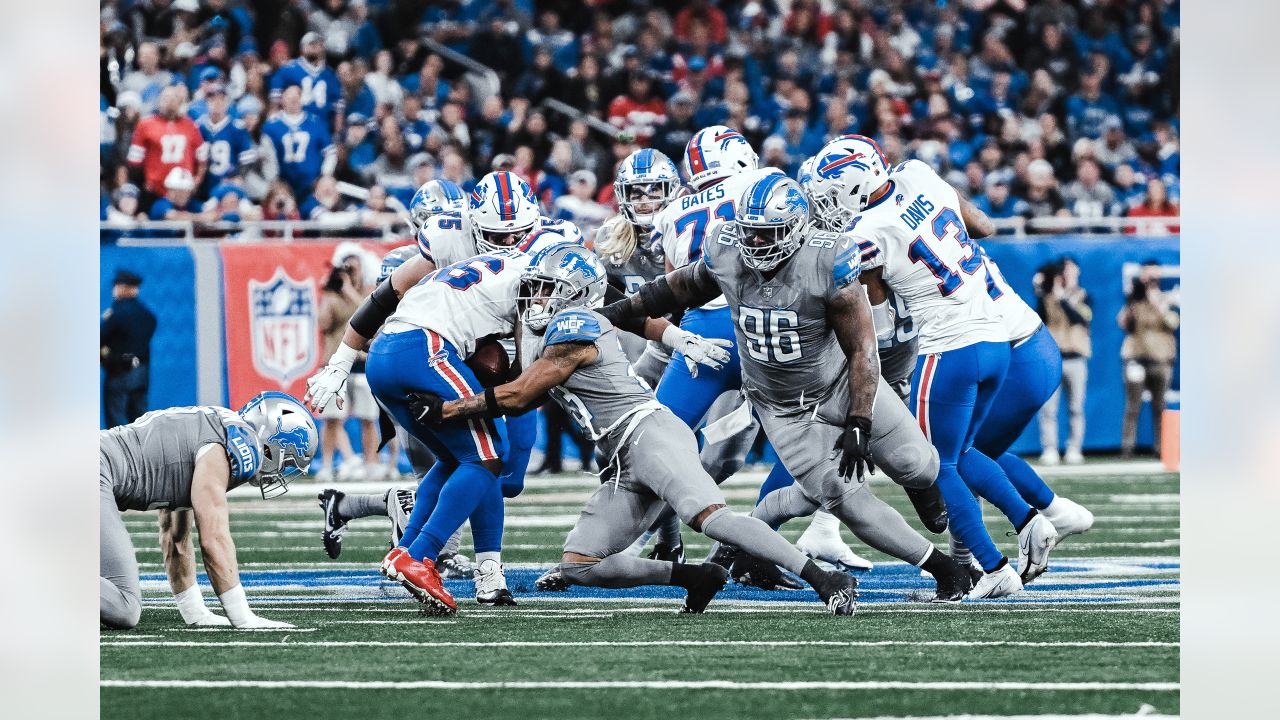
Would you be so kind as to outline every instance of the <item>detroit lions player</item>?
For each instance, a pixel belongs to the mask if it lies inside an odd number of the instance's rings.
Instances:
[[[826,145],[819,155],[843,155],[842,165],[833,176],[828,197],[849,217],[849,232],[858,242],[868,241],[881,251],[869,265],[864,282],[873,305],[887,307],[881,281],[901,297],[918,326],[920,350],[910,403],[922,431],[936,447],[941,460],[937,483],[946,500],[951,531],[972,551],[985,572],[973,589],[973,597],[996,597],[1011,594],[1043,572],[1056,535],[1051,523],[1029,506],[1013,488],[1001,467],[972,445],[1008,368],[1010,336],[987,291],[981,254],[969,231],[984,237],[992,232],[990,220],[922,162],[908,161],[891,170],[877,143],[861,136],[843,136]],[[1014,571],[988,535],[972,491],[999,507],[1019,533],[1019,572]]]
[[[460,218],[465,212],[467,203],[463,191],[456,183],[443,178],[429,181],[418,188],[409,204],[410,223],[415,235],[419,234],[428,220],[436,215],[448,215]]]
[[[749,186],[738,201],[736,218],[706,244],[701,259],[643,287],[632,297],[606,307],[601,314],[624,327],[639,319],[698,305],[722,294],[727,302],[742,363],[744,389],[795,484],[772,491],[752,513],[773,525],[824,507],[872,547],[928,570],[938,581],[937,601],[956,602],[970,589],[969,574],[907,524],[900,515],[866,488],[866,474],[879,464],[898,482],[924,490],[933,485],[937,467],[936,453],[925,443],[913,442],[913,423],[906,409],[879,375],[874,329],[866,294],[857,284],[860,254],[851,237],[817,230],[808,225],[809,206],[795,181],[780,175],[766,175]]]
[[[593,494],[566,540],[561,565],[563,576],[573,584],[619,588],[646,585],[679,585],[689,591],[681,612],[701,613],[728,578],[727,570],[710,562],[696,565],[639,558],[623,552],[668,503],[692,528],[789,568],[811,584],[833,614],[846,615],[854,613],[857,581],[841,572],[822,570],[762,521],[730,511],[713,479],[699,468],[696,440],[689,428],[656,400],[647,386],[636,377],[609,322],[591,309],[604,301],[605,269],[590,251],[570,245],[556,245],[537,252],[522,275],[519,297],[521,375],[513,382],[487,390],[481,395],[444,402],[436,393],[415,393],[410,404],[418,420],[444,428],[450,422],[490,419],[528,407],[547,393],[588,430],[609,462],[612,478]]]
[[[165,566],[181,617],[188,625],[227,626],[250,629],[294,627],[287,623],[265,619],[252,613],[239,580],[235,550],[230,533],[226,492],[245,483],[258,487],[264,499],[286,493],[290,479],[305,473],[318,446],[318,432],[310,413],[295,399],[281,392],[264,392],[251,400],[238,412],[219,407],[181,407],[149,412],[130,424],[100,432],[100,623],[115,629],[130,629],[138,623],[141,611],[141,589],[134,549],[120,512],[160,510]],[[193,509],[206,572],[227,616],[217,616],[206,608],[196,578],[188,509]]]

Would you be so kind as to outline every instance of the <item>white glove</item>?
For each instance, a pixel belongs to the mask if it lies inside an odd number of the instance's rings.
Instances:
[[[231,624],[238,629],[294,629],[294,625],[279,621],[274,621],[258,616],[251,611],[247,603],[246,595],[241,585],[238,585],[219,596],[222,605]]]
[[[271,620],[251,613],[248,618],[243,618],[234,626],[238,629],[258,630],[259,629],[293,629],[297,627],[287,622]]]
[[[204,627],[229,627],[231,624],[228,618],[216,614],[210,611],[204,603],[203,597],[198,585],[193,585],[186,590],[174,596],[177,607],[184,622],[187,626]]]
[[[320,414],[331,401],[336,401],[337,407],[342,408],[346,384],[352,366],[359,352],[343,343],[339,347],[326,365],[307,380],[307,390],[303,400],[309,403],[312,411]]]
[[[732,341],[716,338],[705,338],[671,324],[663,331],[662,340],[663,344],[675,351],[681,352],[692,377],[697,377],[697,365],[704,365],[713,369],[720,369],[732,359],[727,349],[733,347]]]

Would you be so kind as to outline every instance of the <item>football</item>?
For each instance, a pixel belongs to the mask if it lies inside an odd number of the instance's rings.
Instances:
[[[473,372],[484,387],[492,387],[502,384],[507,381],[510,369],[510,362],[507,352],[499,341],[492,339],[484,339],[479,341],[473,355],[466,360],[466,364]]]

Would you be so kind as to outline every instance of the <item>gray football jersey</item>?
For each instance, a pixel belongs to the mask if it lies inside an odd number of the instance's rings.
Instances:
[[[647,251],[642,247],[638,247],[629,258],[616,262],[618,258],[597,253],[606,269],[609,284],[620,290],[629,296],[635,293],[641,285],[654,280],[666,272],[664,258],[660,244],[654,244],[653,249]],[[615,224],[627,222],[623,217],[619,216],[606,223],[598,230],[595,241],[595,248],[600,248],[603,240],[611,233]],[[652,240],[647,234],[638,239],[639,246],[649,246]]]
[[[102,431],[100,435],[101,461],[107,465],[103,470],[112,480],[115,498],[120,509],[141,510],[191,508],[191,486],[197,454],[204,446],[215,445],[227,454],[231,469],[230,488],[252,480],[261,465],[261,451],[252,428],[236,412],[220,407],[202,406],[173,408],[149,412],[130,424]]]
[[[734,223],[727,223],[705,248],[702,261],[713,274],[730,307],[743,374],[743,384],[752,399],[781,407],[807,406],[828,396],[837,383],[846,382],[848,361],[827,318],[829,303],[839,291],[856,281],[861,269],[858,245],[849,236],[807,228],[798,250],[768,278],[744,264],[734,238]]]
[[[571,308],[562,311],[552,318],[544,334],[540,336],[526,330],[521,340],[522,364],[526,367],[543,354],[546,347],[563,342],[592,342],[598,348],[598,358],[591,364],[577,368],[564,383],[551,389],[550,394],[596,441],[601,452],[611,453],[625,423],[619,422],[639,406],[653,401],[653,394],[635,374],[620,344],[617,331],[608,320],[594,311],[584,308]]]

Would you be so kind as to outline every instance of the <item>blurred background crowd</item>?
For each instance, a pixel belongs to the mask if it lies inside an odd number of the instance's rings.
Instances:
[[[108,0],[101,5],[101,218],[108,223],[160,220],[226,221],[300,219],[368,228],[396,221],[417,186],[441,176],[467,187],[492,167],[508,167],[529,180],[550,214],[576,220],[588,230],[612,213],[615,164],[638,146],[656,147],[679,162],[686,140],[700,127],[721,122],[745,133],[765,163],[790,172],[833,136],[855,131],[875,138],[894,162],[915,157],[930,163],[993,217],[1176,216],[1179,191],[1179,2],[1173,0],[540,0]]]

